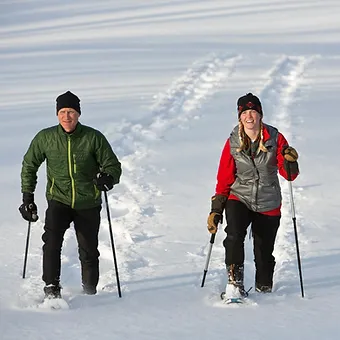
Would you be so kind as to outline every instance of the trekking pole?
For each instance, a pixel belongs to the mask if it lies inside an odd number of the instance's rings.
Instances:
[[[215,234],[212,234],[210,240],[210,244],[207,257],[205,266],[204,271],[203,277],[201,285],[201,287],[204,287],[205,280],[208,270],[208,268],[210,260],[212,249],[215,239],[216,232]]]
[[[117,286],[118,290],[118,294],[121,299],[122,296],[121,291],[119,278],[117,261],[116,256],[114,242],[112,228],[110,214],[108,202],[107,192],[105,190],[104,192],[106,205],[107,215],[109,226],[109,228],[111,243],[113,255],[114,264],[116,275]]]
[[[28,253],[29,245],[30,234],[31,226],[31,221],[28,221],[28,229],[27,234],[25,251],[24,260],[23,270],[22,277],[24,279],[26,275],[26,269]],[[29,206],[29,210],[30,208],[32,213],[31,219],[32,217],[33,221],[37,221],[38,219],[37,213],[35,210],[34,212],[32,211],[33,207],[33,204],[30,204]]]
[[[297,227],[296,223],[295,210],[292,185],[290,163],[288,163],[287,171],[288,177],[290,195],[291,209],[295,237],[296,249],[298,265],[300,279],[301,293],[301,294],[304,299],[304,291],[302,273],[301,262],[300,255],[298,238]]]
[[[25,253],[24,257],[24,261],[22,277],[24,279],[26,275],[26,270],[27,260],[29,245],[30,232],[31,226],[31,221],[29,221],[28,224],[28,228],[26,242]]]

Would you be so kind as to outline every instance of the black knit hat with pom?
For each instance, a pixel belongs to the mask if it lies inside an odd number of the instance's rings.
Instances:
[[[262,106],[260,101],[259,98],[251,93],[247,93],[247,94],[239,98],[237,102],[238,115],[238,119],[240,117],[241,113],[245,111],[250,109],[255,110],[262,116],[263,116]]]

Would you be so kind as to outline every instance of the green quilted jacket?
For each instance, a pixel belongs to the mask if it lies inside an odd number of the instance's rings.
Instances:
[[[102,133],[90,127],[78,123],[74,133],[68,134],[62,129],[61,125],[54,126],[41,130],[33,139],[23,160],[21,175],[21,191],[24,193],[34,193],[37,182],[37,172],[41,164],[46,160],[47,174],[47,179],[46,196],[47,200],[55,200],[70,206],[75,209],[85,209],[95,207],[101,204],[101,195],[93,181],[99,171],[109,174],[114,178],[114,184],[119,183],[121,172],[121,165],[113,151],[109,143]]]

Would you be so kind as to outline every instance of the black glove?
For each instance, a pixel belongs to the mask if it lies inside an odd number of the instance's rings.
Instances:
[[[30,193],[23,193],[23,203],[19,208],[19,210],[23,218],[27,221],[32,222],[36,222],[39,218],[37,214],[37,207],[34,201],[34,194]]]
[[[219,195],[213,195],[211,199],[211,212],[214,212],[219,214],[222,215],[224,210],[225,210],[226,203],[228,199],[228,197],[227,196]]]
[[[113,187],[114,181],[112,176],[108,174],[101,172],[99,173],[98,173],[96,178],[94,179],[94,183],[99,191],[108,191],[112,189]]]

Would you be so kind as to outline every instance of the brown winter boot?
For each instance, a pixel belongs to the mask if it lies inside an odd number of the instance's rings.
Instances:
[[[244,267],[243,265],[239,265],[231,264],[232,265],[227,265],[228,285],[232,285],[238,289],[238,291],[242,297],[245,297],[249,294],[245,291],[244,286]]]

